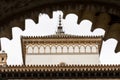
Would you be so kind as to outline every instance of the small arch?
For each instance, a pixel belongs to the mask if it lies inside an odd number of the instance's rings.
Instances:
[[[91,47],[90,46],[86,46],[86,51],[85,52],[87,53],[91,53]]]
[[[51,53],[51,51],[49,46],[46,46],[45,49],[45,53]]]
[[[41,53],[45,53],[45,50],[43,46],[41,46],[39,52]]]
[[[92,46],[92,53],[97,53],[98,51],[97,47],[96,46]]]
[[[85,53],[85,46],[80,46],[80,53]]]
[[[31,46],[30,45],[27,49],[27,53],[33,53],[33,47]]]
[[[57,53],[62,53],[62,47],[61,46],[57,46]]]
[[[33,53],[38,53],[39,51],[39,50],[38,46],[34,46]]]
[[[77,53],[79,53],[79,46],[75,46],[74,48],[74,52]]]
[[[74,51],[74,47],[73,46],[69,46],[68,54],[69,53],[73,53]]]
[[[68,49],[67,46],[63,46],[63,53],[68,53]]]
[[[56,46],[52,46],[51,49],[51,53],[56,53]]]

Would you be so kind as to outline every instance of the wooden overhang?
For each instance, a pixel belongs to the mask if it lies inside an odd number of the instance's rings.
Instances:
[[[17,65],[9,66],[11,65],[7,66],[0,66],[1,70],[0,68],[0,79],[120,79],[120,65],[71,65],[64,64],[60,65]]]

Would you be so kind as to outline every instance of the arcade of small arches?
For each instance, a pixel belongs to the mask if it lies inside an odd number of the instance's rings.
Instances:
[[[26,45],[26,53],[29,54],[42,54],[46,53],[50,54],[55,53],[66,53],[64,54],[73,53],[98,53],[99,52],[98,47],[99,46],[95,44],[89,45],[76,45],[78,44],[74,45],[69,45],[71,44],[67,45],[69,44],[63,45],[58,45],[60,44],[56,45],[43,45],[33,44],[35,45],[29,44],[31,45]]]

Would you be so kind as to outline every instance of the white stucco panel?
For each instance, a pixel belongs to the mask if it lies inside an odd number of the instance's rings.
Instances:
[[[26,65],[44,65],[48,64],[46,65],[57,64],[61,64],[59,63],[63,62],[67,64],[99,64],[100,62],[99,58],[99,54],[88,54],[90,55],[85,54],[79,55],[80,54],[74,55],[69,55],[65,54],[67,55],[26,55]]]

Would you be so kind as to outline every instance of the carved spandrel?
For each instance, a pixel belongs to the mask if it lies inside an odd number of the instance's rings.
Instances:
[[[111,20],[111,16],[107,13],[100,13],[97,17],[95,22],[93,23],[92,30],[93,31],[97,28],[101,28],[105,30],[106,31],[108,31],[109,27],[109,24]]]

